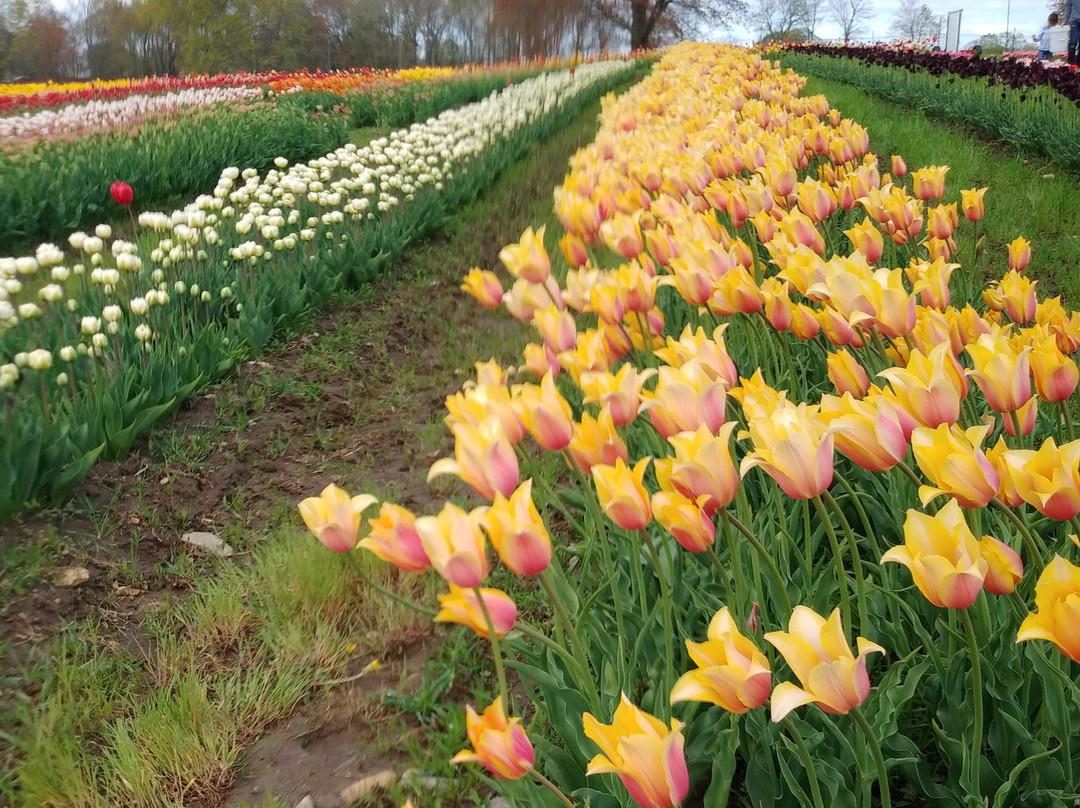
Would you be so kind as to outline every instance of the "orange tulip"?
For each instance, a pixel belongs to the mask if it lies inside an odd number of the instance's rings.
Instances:
[[[881,563],[894,562],[908,567],[919,590],[933,605],[944,608],[965,608],[972,605],[983,587],[988,567],[980,552],[980,546],[968,527],[960,507],[955,500],[950,500],[934,517],[909,508],[904,525],[904,545],[891,548],[882,556]]]
[[[983,588],[996,595],[1010,595],[1023,577],[1024,566],[1018,554],[1009,546],[990,536],[983,536],[979,543],[981,556],[987,561],[987,571]]]
[[[1034,318],[1038,303],[1035,288],[1037,283],[1022,275],[1016,270],[1010,270],[998,283],[996,291],[1002,296],[1003,308],[1013,322],[1022,324],[1030,321]]]
[[[699,326],[695,331],[688,325],[683,331],[677,341],[669,336],[666,340],[666,347],[655,350],[656,356],[671,367],[678,368],[692,362],[696,370],[710,380],[720,380],[726,389],[731,389],[738,381],[738,372],[728,352],[723,334],[727,326],[723,324],[713,330],[711,337]]]
[[[694,432],[687,431],[671,436],[668,440],[675,450],[675,458],[661,458],[654,461],[658,483],[662,489],[674,489],[701,506],[707,516],[712,517],[722,508],[731,503],[737,493],[740,478],[731,458],[729,447],[730,436],[736,425],[733,421],[721,426],[716,436],[703,424]]]
[[[1000,413],[1010,413],[1020,409],[1031,397],[1030,367],[1028,356],[1031,348],[1025,348],[1018,353],[1013,350],[1008,339],[1003,335],[982,335],[975,344],[969,344],[966,349],[972,360],[973,368],[968,373],[976,382],[991,408]]]
[[[625,259],[631,259],[637,257],[645,249],[639,221],[640,217],[631,216],[623,213],[616,213],[613,217],[601,223],[599,230],[600,238],[608,248]]]
[[[1016,492],[1022,499],[1044,515],[1059,521],[1066,521],[1080,514],[1080,441],[1074,441],[1058,446],[1052,437],[1048,437],[1037,451],[1027,450],[1013,450],[1004,452],[1002,458]]]
[[[853,247],[861,253],[869,264],[874,264],[881,256],[883,252],[883,238],[879,229],[874,225],[873,220],[866,218],[844,232],[851,242]]]
[[[460,288],[475,298],[484,308],[495,309],[501,304],[503,296],[502,286],[497,276],[492,272],[473,267],[467,274]]]
[[[582,267],[587,263],[589,258],[587,250],[587,246],[581,238],[571,233],[567,232],[560,238],[559,243],[560,248],[569,266],[575,269]]]
[[[623,694],[610,725],[601,724],[591,713],[583,714],[584,734],[602,750],[589,762],[586,775],[610,773],[618,775],[631,797],[642,808],[673,808],[684,800],[689,790],[689,778],[685,756],[681,722],[672,718],[670,729],[654,716],[640,710]]]
[[[839,609],[835,609],[827,620],[805,606],[795,606],[787,632],[774,631],[765,634],[765,640],[776,647],[802,685],[801,688],[789,682],[782,682],[774,688],[771,699],[772,720],[777,723],[799,706],[815,703],[828,714],[847,714],[853,708],[862,704],[869,695],[870,683],[865,660],[870,653],[886,653],[882,647],[862,637],[857,638],[858,657],[854,655],[845,641]]]
[[[739,471],[743,477],[751,469],[759,466],[774,478],[788,496],[797,499],[808,499],[821,494],[832,484],[834,470],[833,461],[834,442],[831,430],[825,429],[804,403],[797,405],[784,401],[773,411],[761,417],[751,418],[747,434],[753,443],[754,451],[745,456]]]
[[[508,499],[497,493],[493,503],[482,516],[481,523],[486,531],[489,539],[505,565],[515,574],[525,576],[537,575],[547,568],[552,558],[552,549],[550,537],[531,496],[532,479],[521,484]]]
[[[888,380],[899,405],[923,426],[932,427],[956,422],[959,418],[961,402],[967,391],[967,383],[961,367],[951,353],[951,345],[944,343],[937,346],[927,356],[916,350],[911,352],[906,367],[887,368],[878,374]]]
[[[499,258],[512,276],[536,284],[542,284],[549,277],[551,269],[550,260],[543,244],[546,226],[542,226],[535,234],[531,227],[526,229],[518,243],[508,245],[500,251]]]
[[[907,166],[901,155],[891,155],[891,173],[896,177],[903,177],[907,172]]]
[[[911,435],[911,444],[915,459],[923,473],[936,487],[922,486],[919,491],[920,500],[925,504],[941,493],[956,499],[965,508],[982,508],[996,495],[1000,480],[999,476],[980,447],[989,429],[986,425],[971,427],[965,431],[956,426],[943,424],[934,429],[923,427],[916,428]]]
[[[1017,643],[1037,639],[1047,640],[1053,643],[1074,662],[1080,662],[1080,569],[1059,555],[1055,556],[1039,577],[1035,589],[1036,613],[1028,615],[1021,624],[1017,637]]]
[[[472,487],[477,494],[485,499],[492,499],[497,492],[507,495],[515,489],[519,480],[519,468],[516,454],[505,434],[499,421],[494,417],[489,417],[476,426],[466,423],[455,423],[452,428],[455,439],[455,458],[442,458],[432,465],[427,476],[428,481],[445,474],[453,474]]]
[[[1061,351],[1055,339],[1049,335],[1035,343],[1030,356],[1030,363],[1039,397],[1048,402],[1060,402],[1069,398],[1075,390],[1080,376],[1076,363]]]
[[[640,372],[632,365],[628,363],[622,365],[615,374],[608,372],[582,372],[580,381],[585,403],[597,405],[608,408],[614,426],[625,426],[635,420],[638,414],[642,389],[646,381],[656,374],[655,368]]]
[[[976,222],[982,219],[985,213],[984,200],[983,198],[988,188],[978,188],[980,189],[961,190],[961,203],[965,217],[970,221]]]
[[[589,473],[593,465],[600,464],[613,465],[617,459],[628,460],[627,446],[616,430],[610,411],[606,404],[597,417],[583,412],[580,423],[574,424],[574,435],[567,449],[577,466],[585,473]]]
[[[489,572],[484,535],[481,526],[485,509],[479,508],[467,513],[448,501],[437,516],[426,516],[416,519],[415,527],[434,570],[450,583],[463,588],[477,587]]]
[[[683,674],[674,685],[669,698],[672,704],[684,701],[694,701],[715,704],[730,712],[743,714],[762,705],[768,699],[771,688],[771,670],[767,659],[751,641],[739,631],[726,605],[716,613],[709,624],[706,643],[696,643],[686,639],[686,648],[697,669]]]
[[[1034,430],[1037,420],[1039,398],[1033,397],[1015,413],[1016,421],[1014,422],[1012,415],[1003,416],[1003,427],[1006,434],[1012,437],[1017,437],[1017,426],[1019,426],[1019,436],[1029,436]]]
[[[651,503],[654,519],[686,550],[694,553],[703,552],[712,546],[715,540],[715,523],[705,515],[702,506],[706,497],[699,497],[697,502],[688,498],[678,491],[664,490],[653,494]]]
[[[870,386],[869,378],[865,370],[848,350],[841,350],[837,352],[830,352],[827,356],[827,374],[830,381],[840,394],[850,393],[853,398],[860,399],[865,396]]]
[[[614,466],[599,464],[594,465],[591,469],[601,507],[614,523],[627,530],[638,530],[644,528],[652,518],[649,495],[644,486],[644,475],[651,458],[647,457],[640,460],[631,468],[619,458]]]
[[[1022,237],[1018,237],[1008,245],[1008,266],[1010,270],[1021,272],[1026,268],[1030,260],[1031,254],[1030,243]]]
[[[945,176],[951,168],[947,166],[927,166],[913,172],[913,191],[916,197],[921,200],[940,199],[945,195]]]
[[[846,393],[840,398],[828,396],[822,399],[820,418],[835,429],[834,436],[836,450],[864,469],[877,472],[885,471],[894,467],[903,459],[907,451],[907,437],[896,406],[880,393],[869,396],[860,401]]]
[[[514,780],[519,779],[531,771],[535,762],[535,752],[518,718],[508,719],[501,702],[500,696],[479,715],[475,712],[470,704],[466,706],[466,730],[472,748],[460,751],[451,759],[450,763],[478,762],[493,775],[501,779]]]
[[[680,432],[695,430],[703,424],[714,434],[725,421],[726,394],[725,385],[722,381],[710,379],[706,371],[698,362],[689,361],[678,368],[663,366],[659,369],[658,382],[654,392],[645,391],[641,394],[645,400],[640,409],[647,410],[654,426],[665,439]]]
[[[406,572],[420,572],[429,568],[431,564],[415,526],[415,518],[411,512],[402,507],[388,503],[382,503],[379,517],[370,521],[370,531],[368,536],[359,542],[359,546],[371,552],[379,558],[392,564]]]
[[[343,490],[332,483],[324,488],[319,497],[312,497],[303,500],[298,507],[303,520],[308,528],[324,546],[336,553],[343,553],[352,549],[357,543],[357,535],[363,511],[377,501],[375,497],[365,494],[351,497]]]
[[[540,386],[524,385],[519,392],[520,416],[529,432],[541,447],[550,451],[560,451],[568,445],[573,435],[572,411],[569,404],[556,388],[553,374],[549,372],[543,378]]]
[[[516,605],[512,599],[502,591],[492,588],[483,588],[479,589],[483,604],[482,608],[476,590],[472,588],[464,589],[450,582],[450,592],[438,596],[441,608],[434,619],[438,622],[450,622],[462,624],[473,630],[479,636],[486,639],[491,638],[484,614],[485,607],[490,616],[496,637],[500,638],[506,635],[513,627],[516,621],[517,611]]]

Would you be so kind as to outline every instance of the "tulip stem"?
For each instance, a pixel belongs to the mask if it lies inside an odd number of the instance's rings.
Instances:
[[[864,577],[862,571],[862,562],[857,543],[850,525],[835,499],[827,489],[821,495],[835,512],[845,536],[851,556],[853,565],[853,573],[855,577],[856,595],[860,621],[860,630],[864,632],[869,624]]]
[[[1019,448],[1024,448],[1026,442],[1023,436],[1017,410],[1012,410],[1009,415],[1015,433],[1013,437],[1016,441]]]
[[[1075,433],[1071,415],[1069,411],[1068,400],[1063,400],[1058,403],[1061,410],[1066,428],[1067,435],[1070,441],[1075,440]]]
[[[599,709],[599,695],[596,689],[595,683],[589,673],[588,659],[572,619],[566,610],[552,577],[550,565],[539,576],[540,581],[551,601],[554,609],[559,616],[566,628],[580,674],[591,688],[592,705],[593,709]]]
[[[815,496],[810,499],[814,504],[824,528],[832,549],[836,572],[843,626],[846,640],[850,646],[852,627],[850,597],[848,590],[846,571],[837,537],[830,518],[819,496]]]
[[[569,808],[575,808],[573,803],[557,786],[544,776],[534,769],[530,769],[530,773],[539,783],[550,791],[559,799],[561,803]]]
[[[481,588],[477,586],[473,588],[488,631],[488,638],[491,644],[500,694],[503,703],[509,711],[510,703],[508,697],[508,691],[499,640],[490,613],[482,596]]]
[[[897,466],[912,482],[915,486],[917,491],[923,485],[923,481],[919,478],[902,458],[897,465]]]
[[[800,760],[807,774],[810,787],[813,804],[816,808],[825,808],[812,758],[799,730],[789,717],[785,716],[781,721],[792,737],[797,747]]]
[[[652,558],[660,585],[665,627],[665,693],[669,693],[674,684],[674,650],[673,643],[674,633],[673,618],[669,587],[661,562],[659,554],[655,545],[646,529],[642,529],[641,533]]]
[[[608,535],[604,525],[604,517],[596,494],[583,472],[573,460],[568,452],[563,453],[577,477],[585,501],[587,513],[592,517],[593,527],[598,537],[604,569],[611,590],[615,608],[617,640],[619,647],[619,654],[617,663],[620,674],[620,684],[625,678],[626,653],[625,642],[626,634],[624,626],[624,606],[616,569],[613,563],[608,542]]]
[[[989,501],[995,508],[1009,519],[1020,533],[1029,557],[1028,563],[1034,566],[1036,574],[1041,573],[1044,566],[1043,558],[1047,553],[1045,548],[1040,547],[1034,536],[1022,518],[1003,502],[996,497]]]
[[[730,520],[723,517],[722,523],[729,550],[730,561],[734,583],[736,599],[732,605],[740,609],[745,598],[745,582],[743,577],[741,560],[735,540]],[[721,512],[726,515],[726,510]]]
[[[858,705],[851,709],[850,713],[855,719],[863,733],[871,750],[877,768],[879,784],[879,795],[882,808],[891,808],[891,797],[887,771],[880,746],[869,723]]]
[[[983,690],[980,655],[973,625],[967,608],[959,610],[966,634],[971,660],[973,703],[973,723],[969,777],[971,792],[981,800],[981,757],[983,742]]]
[[[713,549],[710,547],[705,550],[713,565],[719,573],[728,599],[728,605],[734,609],[738,609],[740,605],[736,600],[729,581],[729,573]]]
[[[858,514],[867,538],[873,543],[874,558],[880,558],[883,553],[880,547],[876,534],[873,529],[867,514],[854,487],[841,475],[837,474],[834,476],[841,484],[848,496]]]
[[[789,615],[792,611],[790,600],[781,574],[774,560],[753,532],[735,516],[726,509],[722,509],[723,518],[737,529],[750,542],[765,563],[774,579],[785,615]]]
[[[359,559],[353,551],[349,551],[348,556],[355,573],[366,585],[391,599],[395,602],[430,618],[436,618],[437,611],[422,606],[373,581],[363,570]]]

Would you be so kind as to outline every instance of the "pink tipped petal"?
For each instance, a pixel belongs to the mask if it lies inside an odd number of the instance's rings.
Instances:
[[[342,528],[335,525],[331,525],[322,529],[319,533],[317,537],[322,544],[335,553],[343,553],[347,552],[352,548],[355,538],[355,534],[351,534]]]

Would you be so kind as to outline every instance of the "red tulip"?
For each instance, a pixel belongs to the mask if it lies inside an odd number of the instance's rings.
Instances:
[[[124,182],[119,181],[112,183],[110,189],[110,193],[115,202],[119,205],[126,207],[132,204],[134,195],[132,187]]]

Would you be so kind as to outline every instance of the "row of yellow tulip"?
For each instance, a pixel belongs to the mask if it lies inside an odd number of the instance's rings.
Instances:
[[[870,796],[859,783],[877,776],[881,805],[891,804],[883,741],[927,757],[886,720],[861,712],[871,692],[868,655],[895,653],[913,670],[936,669],[936,696],[964,705],[955,741],[940,748],[957,772],[946,776],[946,798],[1007,799],[1029,765],[1042,788],[1063,798],[1076,790],[1071,740],[1077,693],[1069,663],[1018,652],[1014,641],[1048,640],[1080,663],[1080,569],[1052,551],[1080,526],[1080,443],[1073,434],[1069,403],[1077,385],[1080,318],[1055,299],[1040,301],[1025,271],[1031,247],[1021,238],[1009,245],[1006,272],[971,302],[952,299],[978,276],[978,231],[986,189],[963,190],[959,202],[945,202],[947,166],[909,171],[898,156],[884,174],[864,128],[830,110],[824,97],[800,98],[803,80],[748,52],[722,46],[683,45],[670,50],[649,79],[604,107],[600,134],[575,160],[555,199],[567,272],[554,274],[542,227],[499,255],[514,281],[507,292],[494,272],[473,269],[462,287],[491,309],[500,305],[536,329],[542,341],[527,347],[521,372],[541,380],[517,384],[495,363],[478,364],[477,380],[446,401],[456,456],[437,462],[429,475],[455,474],[490,504],[467,511],[448,503],[438,515],[419,517],[386,502],[359,546],[412,573],[431,567],[450,585],[436,619],[463,623],[493,643],[501,696],[481,715],[469,710],[470,749],[458,756],[510,781],[528,776],[565,806],[606,785],[555,782],[540,773],[518,718],[511,720],[499,645],[509,637],[520,655],[549,647],[584,702],[577,728],[600,749],[583,773],[617,775],[637,805],[660,808],[682,803],[703,763],[685,750],[684,722],[670,717],[670,704],[706,701],[738,716],[770,702],[772,720],[787,730],[804,769],[798,776],[780,764],[788,792],[824,807],[818,771],[830,771],[831,786]],[[998,709],[1016,711],[1016,724],[1039,749],[1016,765],[996,746],[989,767],[984,721],[985,681],[1038,677],[1044,684]],[[356,547],[361,509],[374,502],[330,488],[300,507],[316,537],[341,552]],[[709,622],[706,643],[685,642],[692,668],[675,680],[677,627],[700,625],[707,616],[673,584],[702,574],[665,537],[707,564],[728,600]],[[512,574],[538,577],[553,601],[553,635],[520,619],[510,595],[488,587],[488,540]],[[820,743],[812,760],[792,711],[810,703],[828,716],[851,715],[863,733],[873,765],[848,777],[864,756]],[[583,605],[598,588],[611,600],[599,632],[615,633],[621,651],[654,626],[661,670],[597,655],[602,639],[577,631],[600,619]],[[521,481],[526,435],[544,450],[562,453],[581,490],[571,498],[543,476]],[[938,623],[930,606],[956,611],[941,641],[966,640],[968,685],[958,689],[930,635]],[[913,481],[923,508],[871,509],[872,494],[844,477],[888,475],[896,492]],[[565,576],[533,494],[543,509],[560,511],[574,533],[558,543],[586,560],[573,583]],[[737,627],[741,619],[753,635],[764,623],[788,628],[764,633],[797,681],[772,685],[773,662]],[[801,547],[784,535],[792,500],[805,502],[806,533]],[[624,693],[645,688],[668,722],[633,705]],[[829,489],[842,487],[863,531],[859,538]],[[746,581],[734,530],[754,555],[754,583]],[[970,263],[960,264],[960,211],[971,229]],[[789,599],[792,589],[804,600],[835,604],[828,618]],[[1067,718],[1029,732],[1032,717],[1058,710]],[[927,600],[921,606],[897,594],[909,581]],[[921,785],[925,765],[897,755]],[[567,750],[583,748],[563,726],[556,727]],[[1031,766],[1053,752],[1060,762],[1053,771]],[[882,550],[879,538],[901,534],[904,543]],[[618,697],[612,725],[596,719]],[[839,475],[837,453],[851,462],[853,472]],[[885,606],[866,594],[877,578]],[[772,541],[753,523],[780,526]],[[717,555],[720,526],[732,549]],[[908,567],[906,581],[885,564]],[[827,377],[838,395],[819,393]],[[1033,526],[1025,503],[1044,519]],[[776,736],[754,730],[765,747]],[[640,557],[654,567],[646,583]],[[788,499],[766,488],[771,477]],[[1005,651],[990,640],[1011,636]],[[829,546],[814,543],[818,525]],[[1040,573],[1033,587],[1024,565]],[[902,608],[905,622],[884,616]]]

